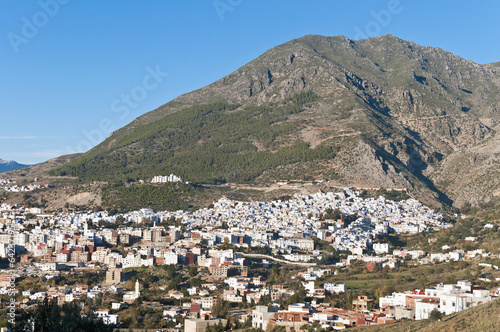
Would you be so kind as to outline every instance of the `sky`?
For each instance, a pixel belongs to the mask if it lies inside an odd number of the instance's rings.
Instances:
[[[343,35],[356,40],[389,33],[424,46],[438,47],[480,64],[500,61],[500,1],[489,1],[381,0],[352,1],[316,0],[267,0],[152,0],[148,1],[108,0],[49,0],[31,1],[1,0],[0,5],[0,159],[29,164],[37,163],[65,154],[86,151],[108,137],[111,132],[129,123],[135,118],[164,104],[182,94],[198,89],[229,74],[274,46],[308,34],[330,36]]]

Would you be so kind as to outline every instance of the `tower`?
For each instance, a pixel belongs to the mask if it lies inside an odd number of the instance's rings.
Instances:
[[[136,280],[135,289],[135,295],[137,299],[140,295],[139,286],[139,280]]]
[[[122,269],[113,268],[109,268],[106,272],[106,284],[111,284],[109,285],[115,284],[119,284],[122,280]]]

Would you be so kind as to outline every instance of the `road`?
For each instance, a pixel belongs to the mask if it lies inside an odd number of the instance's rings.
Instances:
[[[253,254],[241,253],[243,256],[248,257],[260,258],[264,258],[272,260],[286,264],[298,265],[303,266],[315,266],[318,264],[314,263],[296,262],[288,261],[276,258],[272,256],[260,254]]]

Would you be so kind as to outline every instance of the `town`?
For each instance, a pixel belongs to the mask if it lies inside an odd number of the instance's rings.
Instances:
[[[23,192],[50,188],[50,185],[46,184],[40,184],[30,183],[21,185],[17,184],[16,183],[15,185],[16,181],[8,179],[0,179],[0,189],[2,189],[6,191],[7,192]],[[35,178],[35,182],[36,181],[40,180],[37,178]]]
[[[341,191],[306,195],[300,194],[268,202],[238,202],[223,197],[210,207],[195,211],[154,211],[149,209],[114,215],[105,211],[83,212],[64,210],[57,213],[48,213],[42,209],[2,204],[0,210],[0,256],[6,258],[12,245],[18,258],[16,265],[0,274],[0,293],[6,294],[13,281],[18,288],[18,309],[26,308],[46,298],[61,303],[77,301],[94,308],[95,314],[108,324],[131,328],[130,308],[139,304],[161,312],[161,323],[144,327],[161,327],[194,331],[210,325],[227,324],[229,316],[240,325],[269,330],[281,325],[288,331],[307,325],[339,330],[354,326],[394,323],[406,319],[428,319],[433,311],[445,315],[491,301],[498,296],[498,289],[487,290],[466,280],[459,280],[451,284],[437,284],[431,287],[381,294],[376,299],[363,295],[354,296],[347,284],[334,282],[335,276],[363,263],[367,273],[377,270],[396,270],[409,262],[417,266],[439,262],[469,260],[493,255],[480,249],[468,251],[458,250],[428,253],[421,250],[396,249],[387,239],[389,234],[407,234],[428,233],[452,227],[440,214],[411,199],[397,202],[383,198],[361,198],[360,192],[346,188]],[[326,299],[338,299],[339,307],[333,306]],[[154,298],[144,295],[154,289]],[[285,265],[290,273],[283,275]]]

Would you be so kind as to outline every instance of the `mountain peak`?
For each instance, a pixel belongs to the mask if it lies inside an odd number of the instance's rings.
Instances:
[[[15,161],[11,160],[6,160],[0,159],[0,173],[6,172],[17,169],[32,166],[30,165],[20,164]]]
[[[500,185],[483,187],[500,171],[492,168],[500,136],[496,137],[500,123],[500,79],[495,68],[482,66],[437,48],[424,47],[389,34],[355,41],[343,36],[307,35],[274,47],[232,73],[205,87],[179,97],[155,110],[140,117],[124,128],[120,129],[98,146],[55,172],[79,177],[85,180],[122,180],[127,177],[142,178],[152,177],[160,171],[165,174],[175,174],[188,181],[200,183],[243,182],[267,183],[281,180],[308,179],[325,180],[348,186],[362,185],[376,187],[406,189],[424,202],[439,201],[460,206],[464,201],[477,202],[492,199],[500,189]]]

